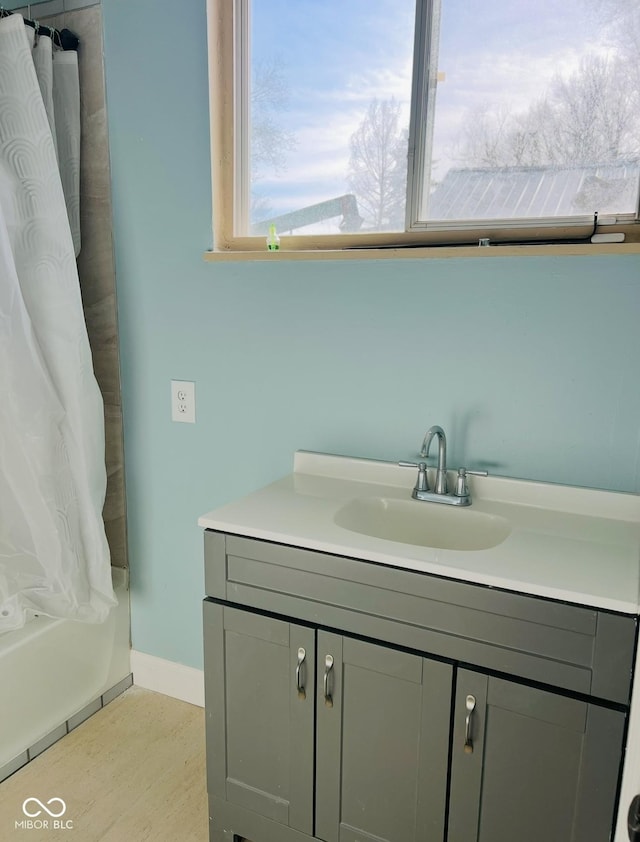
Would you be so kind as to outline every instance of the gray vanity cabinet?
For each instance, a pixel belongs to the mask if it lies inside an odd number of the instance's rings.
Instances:
[[[320,631],[318,637],[317,781],[316,836],[327,842],[424,842],[428,840],[443,840],[444,830],[448,754],[453,670],[451,666],[407,653],[331,633]]]
[[[290,546],[208,530],[205,536],[205,672],[208,780],[211,842],[308,842],[312,838],[330,842],[566,842],[605,842],[612,834],[636,639],[636,618],[581,606],[569,605]]]
[[[451,770],[451,806],[447,842],[513,842],[600,842],[610,838],[624,731],[625,714],[576,699],[465,670],[458,670]]]

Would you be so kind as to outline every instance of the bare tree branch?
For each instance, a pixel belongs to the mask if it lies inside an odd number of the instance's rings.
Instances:
[[[406,189],[407,145],[408,131],[400,126],[400,105],[394,99],[381,101],[374,99],[370,104],[366,114],[359,126],[350,139],[350,158],[348,178],[350,188],[356,195],[359,209],[367,226],[378,231],[403,229]]]

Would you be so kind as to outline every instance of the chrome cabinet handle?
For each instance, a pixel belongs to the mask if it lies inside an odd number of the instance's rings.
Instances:
[[[333,701],[329,685],[329,680],[333,669],[334,659],[332,655],[326,655],[325,659],[324,682],[324,699],[326,707],[333,707]]]
[[[306,657],[306,652],[304,648],[300,647],[297,654],[296,679],[296,685],[299,698],[304,699],[306,698],[306,692],[304,684],[303,671],[303,667]]]
[[[464,749],[465,753],[469,754],[473,753],[472,728],[472,719],[476,704],[476,698],[472,695],[468,695],[466,698],[466,707],[467,713],[465,723],[465,736]]]

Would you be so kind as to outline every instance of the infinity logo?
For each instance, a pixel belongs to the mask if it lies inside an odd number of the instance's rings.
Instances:
[[[61,798],[55,797],[50,799],[44,804],[38,799],[34,797],[30,797],[23,802],[22,809],[24,814],[30,818],[34,818],[40,815],[43,811],[53,818],[59,818],[67,811],[66,803]],[[57,802],[61,807],[59,812],[49,809],[54,802]],[[27,807],[31,804],[35,805],[40,808],[35,812],[29,812]]]

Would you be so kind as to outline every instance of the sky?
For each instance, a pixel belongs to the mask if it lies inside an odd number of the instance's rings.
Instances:
[[[286,107],[272,113],[279,126],[296,138],[293,150],[282,149],[280,171],[263,172],[257,187],[267,198],[273,213],[283,213],[348,192],[349,139],[362,120],[373,97],[400,101],[408,126],[416,0],[251,0],[251,50],[255,62],[274,62],[280,68],[287,96]],[[582,55],[589,52],[606,52],[603,24],[594,16],[594,0],[441,0],[441,21],[438,42],[438,70],[445,75],[437,89],[434,146],[435,176],[441,178],[449,167],[456,165],[457,137],[461,124],[473,108],[488,106],[523,110],[544,92],[556,73],[570,73],[578,67]]]

